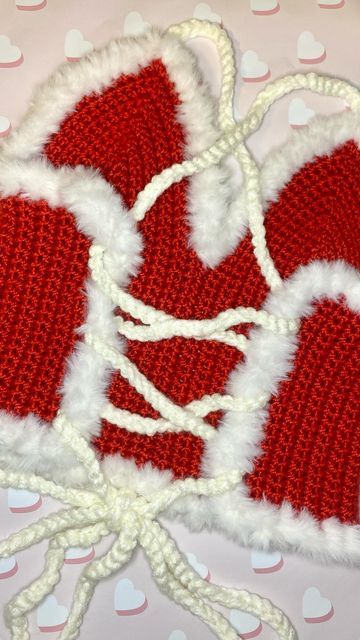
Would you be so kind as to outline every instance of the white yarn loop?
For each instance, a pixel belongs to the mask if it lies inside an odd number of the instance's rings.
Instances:
[[[157,517],[178,499],[190,495],[210,498],[236,490],[244,471],[235,470],[217,478],[177,480],[159,491],[143,495],[125,487],[115,487],[107,479],[91,446],[60,410],[52,425],[62,442],[67,445],[86,472],[88,481],[86,489],[80,490],[52,482],[39,475],[18,473],[0,470],[0,486],[27,489],[61,500],[67,507],[28,526],[0,543],[0,557],[8,557],[43,540],[49,541],[44,570],[41,576],[11,599],[5,610],[5,620],[14,640],[29,640],[27,615],[57,585],[67,549],[72,546],[90,547],[110,533],[116,534],[116,541],[105,555],[90,562],[80,575],[67,623],[59,636],[60,640],[76,640],[82,621],[98,582],[116,572],[130,559],[135,548],[140,545],[147,555],[154,577],[162,590],[174,600],[203,620],[220,640],[237,640],[239,634],[211,603],[242,609],[268,623],[282,640],[296,640],[296,632],[284,613],[267,600],[243,590],[221,587],[207,582],[199,577],[179,551],[167,532],[157,521]],[[135,219],[140,220],[163,192],[175,182],[220,162],[226,155],[233,153],[242,166],[251,234],[256,258],[267,283],[272,291],[283,284],[267,248],[259,170],[245,145],[245,139],[258,128],[271,104],[294,89],[307,88],[322,94],[345,98],[352,109],[360,109],[360,92],[343,81],[311,74],[289,76],[273,83],[260,92],[243,121],[235,124],[232,113],[235,67],[231,42],[223,29],[214,24],[192,20],[170,28],[168,33],[183,39],[200,35],[209,37],[217,44],[223,68],[223,80],[219,106],[220,139],[198,156],[168,168],[153,178],[139,195],[131,211]],[[222,312],[215,318],[200,321],[177,319],[134,298],[116,284],[104,267],[104,248],[94,244],[90,250],[89,266],[92,278],[113,303],[143,325],[118,318],[118,331],[130,340],[155,341],[177,337],[220,341],[243,351],[247,348],[247,338],[230,329],[242,322],[252,322],[280,335],[296,332],[299,325],[297,319],[278,317],[256,309],[240,307]],[[126,424],[128,429],[149,435],[168,431],[188,431],[207,440],[216,433],[203,419],[209,412],[218,410],[251,411],[266,404],[270,398],[266,395],[256,398],[234,398],[228,395],[213,394],[194,401],[183,407],[176,405],[153,385],[126,356],[97,336],[85,333],[85,341],[126,379],[162,416],[157,420],[142,417],[117,408],[107,402],[101,416],[116,424]]]
[[[298,330],[299,324],[298,320],[277,317],[263,310],[259,311],[253,308],[238,307],[221,312],[216,318],[201,320],[186,320],[174,318],[170,318],[159,323],[142,326],[136,325],[129,321],[125,321],[121,318],[117,318],[118,331],[128,339],[144,342],[168,339],[176,336],[186,338],[205,339],[213,339],[214,334],[224,334],[228,328],[242,323],[252,323],[266,328],[273,332],[284,335]]]
[[[353,110],[360,109],[360,90],[345,81],[327,76],[320,76],[314,73],[289,75],[268,84],[257,96],[244,119],[236,124],[233,115],[233,101],[235,81],[235,65],[232,44],[222,27],[214,23],[194,19],[168,28],[168,32],[184,40],[194,37],[204,36],[216,43],[218,49],[223,71],[222,86],[219,104],[219,123],[222,134],[215,143],[195,157],[180,164],[173,165],[154,177],[138,195],[136,201],[131,210],[135,220],[140,221],[162,193],[172,184],[199,171],[217,164],[229,154],[235,155],[241,166],[244,179],[243,189],[245,194],[249,223],[255,255],[263,275],[271,290],[276,290],[282,286],[282,280],[267,249],[259,168],[244,143],[245,139],[258,129],[271,105],[280,98],[295,90],[306,89],[324,95],[343,98]]]
[[[61,500],[72,507],[41,519],[0,543],[0,556],[7,557],[46,539],[50,540],[43,574],[28,587],[19,592],[6,606],[5,619],[14,640],[29,640],[26,615],[52,590],[59,580],[66,550],[72,546],[91,546],[110,533],[114,533],[118,536],[116,541],[105,555],[90,562],[81,574],[76,588],[70,613],[65,627],[60,634],[60,640],[75,640],[97,583],[120,569],[130,558],[135,548],[139,545],[145,550],[158,585],[177,602],[202,618],[221,640],[238,637],[237,633],[223,615],[213,609],[207,602],[216,602],[225,606],[238,606],[255,615],[264,614],[263,618],[277,631],[282,640],[296,639],[296,635],[285,615],[267,601],[247,592],[210,585],[199,577],[181,554],[165,529],[157,522],[156,517],[177,499],[191,494],[201,496],[215,496],[235,489],[241,478],[241,472],[237,470],[213,479],[190,479],[175,481],[169,486],[146,496],[127,488],[117,488],[110,484],[100,470],[103,485],[107,491],[101,496],[96,490],[99,478],[93,483],[93,489],[82,493],[86,501],[86,508],[79,504],[73,489],[61,487]],[[59,428],[75,436],[72,447],[77,456],[80,436],[85,449],[88,445],[60,412],[56,420]],[[13,473],[9,479],[5,472],[0,472],[0,486],[7,486],[10,478],[13,487],[27,486],[27,475]],[[39,476],[32,476],[32,487],[43,493],[52,490],[51,483]]]
[[[104,258],[105,250],[102,246],[93,244],[90,249],[89,265],[92,277],[104,293],[122,310],[143,323],[141,326],[120,317],[116,318],[118,332],[128,339],[142,341],[156,341],[178,337],[189,339],[218,341],[236,348],[242,352],[246,351],[248,340],[244,335],[238,334],[230,328],[242,323],[251,323],[264,327],[274,333],[285,335],[298,332],[299,320],[277,316],[251,307],[239,307],[220,312],[215,318],[202,320],[177,318],[144,303],[118,286],[104,266]],[[161,415],[160,419],[150,419],[118,409],[109,403],[105,407],[101,416],[117,426],[126,425],[130,431],[151,435],[157,433],[187,431],[208,441],[215,436],[215,432],[203,418],[212,411],[222,410],[249,411],[264,405],[268,399],[258,398],[244,401],[240,398],[218,395],[210,397],[206,396],[183,408],[178,406],[158,390],[137,368],[127,357],[105,343],[97,336],[93,336],[87,333],[85,339],[102,357],[110,362]]]

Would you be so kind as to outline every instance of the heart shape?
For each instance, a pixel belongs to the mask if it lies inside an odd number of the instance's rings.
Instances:
[[[37,623],[40,630],[45,633],[60,631],[64,628],[68,615],[68,610],[65,606],[59,605],[55,596],[49,594],[38,608],[37,615]]]
[[[242,638],[249,640],[258,636],[259,636],[262,630],[262,625],[260,620],[253,616],[253,615],[236,610],[231,610],[230,617],[231,622],[239,632]]]
[[[288,118],[290,126],[294,128],[298,128],[308,125],[309,121],[314,115],[314,111],[306,106],[303,100],[299,98],[294,98],[289,105],[288,114]]]
[[[122,579],[117,583],[114,595],[114,609],[119,616],[126,616],[137,615],[141,613],[146,609],[148,605],[146,597],[142,591],[135,589],[133,582],[128,579]]]
[[[135,36],[136,35],[141,35],[150,25],[145,21],[140,13],[136,11],[132,11],[126,15],[124,22],[123,32],[125,36],[131,35]]]
[[[320,8],[324,8],[333,9],[342,8],[345,4],[345,0],[328,0],[324,1],[318,0],[318,5]]]
[[[304,64],[313,64],[322,62],[326,57],[326,51],[324,45],[320,42],[316,40],[312,32],[308,31],[304,31],[299,35],[297,43],[297,56],[299,61]]]
[[[321,623],[330,619],[334,614],[334,610],[331,601],[327,598],[323,597],[320,592],[316,587],[310,587],[304,592],[302,604],[303,615],[306,622],[311,623]]]
[[[259,59],[257,52],[252,50],[248,50],[243,53],[241,61],[241,76],[245,82],[262,82],[270,78],[271,73],[266,63]]]
[[[71,62],[79,60],[82,56],[88,53],[93,50],[93,44],[89,41],[86,40],[80,30],[76,29],[70,29],[66,34],[64,47],[64,51],[66,59]]]
[[[11,129],[11,124],[8,118],[5,116],[0,115],[0,137],[4,137],[8,135]]]
[[[221,23],[221,16],[213,11],[210,5],[202,2],[197,4],[194,9],[193,14],[194,18],[201,20],[205,20],[217,23]]]
[[[19,66],[23,61],[23,55],[19,47],[13,45],[8,37],[4,35],[0,35],[0,68],[5,68]]]
[[[187,640],[187,637],[185,633],[181,630],[175,630],[171,632],[168,638],[168,640]]]
[[[40,495],[26,490],[17,489],[13,489],[9,488],[8,491],[8,504],[9,510],[13,513],[26,513],[35,511],[42,506],[42,499]]]
[[[284,563],[282,555],[278,552],[268,553],[256,551],[252,551],[251,556],[251,564],[253,569],[255,573],[270,573],[275,572],[279,570],[283,567]]]
[[[95,552],[94,547],[86,548],[73,547],[69,548],[65,555],[65,560],[63,561],[67,564],[80,564],[88,562],[95,557]]]
[[[192,567],[200,576],[202,579],[210,581],[210,573],[208,567],[204,564],[200,562],[199,561],[195,554],[189,552],[185,554],[189,563]]]
[[[10,558],[5,558],[0,560],[0,580],[5,579],[11,578],[16,574],[18,570],[18,566],[16,558],[13,556],[8,557]]]
[[[250,5],[251,11],[256,15],[272,15],[280,10],[280,6],[277,0],[251,0]]]
[[[238,462],[248,471],[240,492],[261,516],[264,500],[282,517],[278,505],[292,505],[291,517],[305,508],[316,522],[333,517],[349,526],[358,522],[358,480],[360,461],[355,442],[359,435],[359,416],[356,407],[359,324],[358,269],[360,265],[358,212],[358,130],[353,140],[354,114],[345,114],[340,141],[336,121],[322,134],[318,120],[304,144],[309,155],[300,167],[293,167],[303,137],[294,138],[292,153],[277,168],[279,174],[291,171],[266,213],[266,238],[271,255],[286,285],[280,295],[271,295],[254,256],[250,236],[240,218],[226,223],[226,203],[230,196],[225,166],[171,186],[156,202],[135,231],[122,204],[131,207],[140,191],[158,172],[209,145],[216,137],[211,104],[193,72],[194,59],[175,40],[154,31],[142,36],[141,46],[130,40],[111,44],[103,55],[94,54],[70,71],[60,70],[50,86],[40,92],[35,113],[31,112],[18,131],[3,144],[4,153],[25,160],[40,151],[56,169],[36,164],[20,166],[46,174],[36,181],[1,176],[2,191],[9,194],[1,203],[4,225],[2,237],[4,302],[2,317],[8,320],[2,336],[2,419],[5,424],[9,413],[22,417],[21,431],[38,438],[37,425],[27,420],[30,413],[48,423],[62,403],[103,457],[134,460],[139,468],[148,463],[179,478],[194,476]],[[184,406],[205,396],[236,389],[237,395],[255,397],[262,386],[271,397],[267,413],[262,409],[254,413],[254,425],[248,414],[209,412],[205,421],[219,431],[205,449],[203,440],[189,432],[141,435],[107,420],[97,423],[102,396],[92,382],[86,345],[76,344],[80,326],[90,318],[103,330],[106,302],[86,289],[90,239],[104,239],[114,255],[126,256],[120,281],[132,272],[127,291],[139,300],[178,318],[208,319],[227,309],[241,306],[264,307],[302,318],[298,341],[277,334],[274,338],[243,323],[232,328],[237,335],[251,336],[246,361],[236,348],[220,342],[177,337],[154,342],[126,341],[126,356],[154,386],[177,405]],[[114,407],[155,420],[160,416],[120,373],[107,373],[107,397]],[[258,527],[258,543],[264,545],[275,536],[274,530]],[[15,249],[21,260],[11,282],[7,276]],[[7,430],[1,432],[2,442],[22,456]],[[71,171],[79,165],[96,168],[113,188],[89,170]],[[224,528],[234,529],[233,516],[224,514]],[[310,137],[316,130],[318,150],[311,151]],[[259,367],[260,352],[268,354],[267,366]],[[78,357],[83,363],[80,383],[75,365]],[[210,209],[215,212],[208,229],[203,229]],[[141,265],[138,259],[141,237],[143,245]],[[199,524],[203,516],[199,510],[193,518]],[[15,194],[31,192],[28,199]],[[19,223],[22,233],[13,238]],[[110,320],[109,340],[115,324]],[[57,106],[49,113],[48,102]],[[133,242],[130,250],[124,236]]]
[[[16,8],[20,10],[29,11],[33,11],[40,10],[46,7],[47,3],[47,0],[16,0]]]

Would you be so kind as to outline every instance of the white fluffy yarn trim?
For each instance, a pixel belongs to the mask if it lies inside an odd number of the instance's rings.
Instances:
[[[346,96],[354,109],[360,106],[360,92],[341,81],[309,74],[290,77],[268,86],[258,97],[244,121],[236,126],[227,117],[229,100],[232,96],[234,75],[227,72],[232,64],[225,61],[223,91],[220,103],[226,105],[220,112],[221,138],[195,158],[173,166],[154,178],[139,195],[130,213],[125,212],[112,190],[95,173],[82,189],[79,185],[79,175],[87,181],[88,175],[83,169],[54,171],[35,197],[47,197],[54,206],[58,198],[75,215],[81,229],[95,239],[89,264],[94,285],[94,300],[109,301],[109,323],[90,323],[91,307],[84,331],[85,344],[99,356],[99,377],[105,387],[107,367],[119,368],[122,374],[162,415],[161,429],[194,429],[199,434],[204,425],[201,419],[205,410],[220,403],[229,410],[227,418],[235,411],[254,417],[248,444],[253,444],[260,433],[256,423],[269,396],[276,391],[276,379],[287,372],[296,345],[289,335],[299,328],[299,312],[314,299],[327,295],[336,299],[343,292],[349,305],[359,311],[359,275],[345,270],[346,284],[342,265],[317,266],[315,283],[303,283],[303,272],[299,277],[303,294],[298,301],[299,284],[292,289],[293,282],[283,283],[270,256],[266,243],[259,170],[244,145],[245,138],[256,129],[273,101],[292,90],[306,87],[327,95]],[[231,152],[242,162],[250,227],[256,259],[273,294],[260,314],[254,309],[238,309],[233,312],[251,316],[260,327],[246,346],[247,365],[261,380],[247,384],[245,397],[227,396],[207,397],[185,408],[177,406],[157,390],[125,356],[113,332],[124,328],[120,323],[114,324],[113,310],[115,304],[130,304],[133,316],[142,320],[148,326],[142,331],[144,339],[161,339],[161,335],[195,335],[196,339],[225,335],[229,328],[230,313],[221,314],[212,322],[180,322],[132,298],[124,290],[128,274],[136,269],[140,247],[131,219],[140,220],[162,192],[173,183],[219,164]],[[238,634],[225,617],[210,606],[209,602],[244,608],[270,624],[283,640],[295,640],[296,634],[285,615],[268,602],[256,595],[205,583],[187,565],[166,532],[156,520],[158,514],[182,497],[200,496],[217,497],[211,513],[227,520],[237,499],[249,501],[241,480],[248,467],[230,459],[211,458],[210,451],[220,451],[223,437],[227,454],[226,424],[209,441],[207,453],[209,466],[227,468],[226,474],[206,479],[177,481],[146,497],[127,488],[116,488],[104,475],[94,452],[80,432],[88,430],[74,419],[70,402],[65,415],[62,406],[53,424],[53,429],[86,472],[87,488],[81,491],[55,484],[39,476],[0,471],[0,486],[25,487],[60,499],[71,507],[39,521],[0,544],[0,555],[10,555],[45,538],[50,540],[43,576],[12,599],[6,609],[6,620],[15,640],[29,639],[26,615],[57,584],[66,549],[70,546],[88,546],[111,532],[119,536],[109,552],[86,567],[79,581],[68,621],[60,636],[60,640],[72,640],[78,636],[80,625],[98,581],[110,575],[128,561],[137,545],[144,547],[158,585],[173,599],[203,619],[221,640],[235,640]],[[274,381],[257,363],[257,349],[268,347],[280,357]],[[193,21],[172,29],[179,38],[205,33],[203,24]],[[222,47],[223,31],[212,24],[205,32]],[[109,213],[114,207],[121,220],[119,234]],[[16,187],[16,176],[11,174],[13,192],[27,192],[22,183]],[[89,218],[88,209],[95,193],[96,215]],[[100,408],[100,404],[95,403],[88,421],[94,419]],[[218,514],[217,509],[220,502],[227,507],[226,514]],[[36,163],[23,166],[24,171],[36,171]],[[136,251],[128,251],[125,233]],[[140,331],[128,321],[126,331]],[[100,212],[106,216],[104,228],[99,222]],[[263,391],[261,401],[251,393],[259,390]],[[123,244],[113,246],[113,236]],[[111,409],[107,404],[98,416]],[[264,537],[265,526],[257,534]],[[75,362],[71,375],[77,375]],[[231,436],[233,442],[234,428],[230,426]],[[237,391],[235,382],[231,391]]]

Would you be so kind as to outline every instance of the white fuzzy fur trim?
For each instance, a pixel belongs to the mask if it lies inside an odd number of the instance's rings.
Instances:
[[[243,483],[230,495],[213,499],[211,507],[214,511],[214,519],[219,522],[219,526],[242,542],[263,548],[276,547],[285,551],[297,550],[322,560],[329,559],[339,561],[360,563],[360,527],[343,525],[334,517],[320,524],[306,511],[296,514],[290,505],[283,504],[280,509],[265,500],[259,502],[249,499],[248,487]],[[336,300],[344,294],[347,305],[355,312],[360,313],[360,273],[342,261],[327,262],[316,261],[298,269],[293,276],[284,283],[284,287],[269,296],[264,306],[267,311],[293,318],[309,316],[313,311],[314,303],[324,298]],[[296,337],[276,335],[263,328],[257,327],[252,330],[244,361],[233,371],[228,383],[228,391],[236,396],[252,397],[265,393],[276,394],[280,381],[287,377],[292,368],[298,342]],[[240,468],[243,472],[251,472],[255,455],[259,454],[267,410],[262,409],[247,413],[227,412],[215,438],[208,443],[203,465],[204,475],[214,476],[228,469]],[[199,525],[198,516],[194,512],[189,518],[195,525]]]
[[[233,492],[212,499],[189,496],[178,500],[166,513],[166,517],[175,518],[180,517],[192,530],[200,530],[205,527],[218,529],[242,544],[265,550],[276,548],[284,552],[298,552],[322,562],[332,562],[360,566],[360,527],[341,524],[336,518],[330,518],[320,523],[306,510],[296,513],[290,504],[285,503],[278,507],[265,500],[255,501],[249,498],[247,486],[243,482]],[[283,288],[269,295],[263,308],[272,313],[281,313],[291,318],[306,317],[313,313],[315,303],[322,299],[338,300],[340,296],[344,295],[349,308],[360,314],[360,273],[342,261],[331,262],[317,261],[299,268],[285,283]],[[280,381],[287,376],[293,365],[298,343],[297,337],[276,335],[263,328],[254,328],[251,333],[245,361],[234,370],[228,384],[228,391],[236,395],[252,397],[261,393],[276,394]],[[254,457],[261,452],[260,444],[267,415],[267,408],[247,413],[227,412],[215,438],[206,445],[206,454],[203,464],[204,475],[211,477],[239,467],[244,473],[252,470]],[[144,493],[161,488],[170,480],[170,475],[154,469],[149,465],[139,470],[134,462],[116,456],[105,459],[103,468],[113,483],[119,486],[129,483],[140,492]]]
[[[75,63],[65,63],[36,91],[30,108],[17,129],[0,143],[0,153],[20,159],[28,159],[40,153],[46,143],[83,96],[93,92],[100,93],[121,74],[136,73],[157,57],[162,59],[181,99],[177,115],[186,133],[186,154],[189,158],[213,143],[219,134],[216,124],[216,107],[203,80],[194,54],[174,36],[152,28],[143,35],[111,41],[105,48],[91,53]],[[233,250],[246,231],[247,221],[245,201],[234,196],[234,172],[228,162],[217,167],[213,167],[189,178],[188,205],[190,220],[190,233],[189,242],[206,266],[214,267]],[[333,148],[349,139],[360,140],[360,113],[344,112],[333,116],[316,116],[306,128],[292,132],[289,141],[276,151],[272,151],[265,160],[262,172],[262,186],[265,199],[272,200],[297,169],[316,155],[330,153]]]
[[[317,156],[330,155],[335,148],[340,146],[349,140],[354,140],[360,147],[360,111],[345,111],[330,116],[318,115],[313,118],[307,127],[292,131],[286,143],[268,154],[264,161],[261,173],[261,183],[264,199],[271,201],[275,200],[279,192],[298,170],[307,162],[311,161]]]
[[[0,411],[0,467],[5,470],[9,469],[13,471],[24,471],[30,473],[39,473],[50,480],[62,482],[65,477],[70,486],[82,486],[86,484],[86,475],[83,468],[79,465],[72,451],[60,441],[57,434],[50,428],[49,424],[42,421],[32,414],[30,414],[23,418],[11,415],[4,411]]]
[[[344,111],[330,116],[316,115],[306,128],[291,131],[287,140],[284,144],[271,150],[264,159],[260,175],[260,181],[266,217],[266,204],[276,201],[279,193],[290,180],[296,172],[308,162],[312,161],[318,156],[331,155],[332,151],[351,139],[360,147],[360,111]],[[248,227],[247,204],[246,195],[243,191],[238,198],[232,199],[228,210],[222,237],[226,236],[226,228],[230,229],[228,240],[229,253],[235,249],[239,241],[244,237]],[[218,232],[214,225],[213,233]]]
[[[144,495],[150,494],[155,491],[159,490],[170,484],[173,474],[169,471],[160,471],[154,468],[150,463],[146,463],[140,470],[132,460],[125,459],[116,455],[114,456],[107,456],[102,463],[102,469],[113,485],[119,487],[130,487],[136,491]]]
[[[214,143],[220,133],[216,125],[217,116],[215,103],[200,73],[195,55],[174,36],[153,28],[141,36],[111,41],[105,48],[91,53],[75,63],[63,63],[46,83],[37,89],[32,105],[17,128],[0,145],[1,154],[23,160],[31,158],[41,153],[45,144],[58,129],[66,116],[71,113],[81,98],[94,92],[100,93],[122,74],[137,73],[157,58],[161,58],[180,98],[180,103],[177,110],[177,119],[183,125],[186,137],[185,155],[188,159]],[[189,178],[188,203],[191,230],[189,241],[205,264],[213,267],[234,248],[238,237],[238,219],[226,218],[225,214],[234,197],[231,166],[225,161],[220,166],[212,167]]]
[[[130,276],[135,274],[140,263],[140,255],[142,248],[141,236],[137,233],[132,217],[128,214],[124,215],[124,206],[120,198],[110,184],[101,179],[97,172],[79,166],[72,171],[67,171],[64,175],[61,186],[61,197],[65,207],[75,215],[79,229],[86,235],[101,245],[106,248],[106,268],[117,283],[122,285],[126,284]]]
[[[249,498],[247,486],[242,482],[235,490],[225,495],[210,499],[189,496],[178,500],[165,514],[171,518],[180,517],[192,530],[200,530],[205,527],[217,529],[242,544],[265,550],[278,549],[284,552],[298,552],[324,563],[331,562],[360,566],[360,527],[341,524],[336,518],[330,518],[320,523],[306,510],[298,513],[287,502],[278,507],[265,500],[255,501]],[[310,316],[313,311],[315,303],[322,299],[338,300],[340,296],[344,295],[349,308],[360,314],[360,273],[341,261],[331,262],[317,261],[300,268],[286,281],[283,288],[269,296],[265,304],[266,311],[281,313],[293,318]],[[275,335],[263,328],[254,328],[251,334],[245,361],[234,370],[228,384],[228,391],[237,395],[253,397],[257,394],[270,392],[276,394],[280,381],[287,376],[292,367],[298,342],[296,337]],[[208,443],[203,464],[204,475],[212,477],[229,469],[239,468],[246,473],[252,471],[254,458],[260,451],[260,444],[267,415],[266,408],[249,413],[227,412],[215,438]],[[163,487],[164,475],[153,469],[138,470],[134,463],[117,458],[109,458],[107,463],[113,481],[120,485],[129,477],[139,491],[146,492],[146,483],[150,481],[153,488]]]
[[[133,244],[126,242],[124,263],[116,261],[111,230],[111,210],[122,211],[119,199],[96,173],[81,169],[75,170],[53,170],[41,161],[25,163],[20,162],[38,153],[64,117],[84,94],[101,90],[121,73],[135,72],[160,53],[183,101],[183,118],[188,131],[187,152],[191,155],[210,143],[216,130],[212,122],[214,115],[210,104],[200,116],[191,100],[201,96],[205,107],[206,92],[199,87],[194,75],[194,57],[174,38],[151,31],[146,37],[112,43],[102,52],[98,52],[74,65],[64,65],[38,93],[33,106],[20,127],[2,145],[0,164],[0,188],[4,195],[20,192],[33,199],[46,198],[51,206],[71,206],[80,229],[99,241],[108,242],[110,261],[106,266],[120,282],[124,282],[139,264],[140,238],[131,232],[131,221],[121,214],[119,231],[133,239]],[[184,498],[169,511],[169,515],[179,515],[195,529],[205,526],[216,527],[243,543],[265,549],[275,547],[285,551],[299,551],[318,559],[360,564],[360,528],[342,525],[334,517],[320,524],[307,512],[296,514],[289,504],[277,507],[265,501],[257,502],[249,499],[245,485],[230,494],[214,499]],[[51,431],[33,416],[14,418],[2,412],[0,416],[0,464],[37,471],[52,478],[79,485],[85,481],[70,452],[64,450]],[[231,211],[229,226],[223,225],[224,204],[231,201],[231,192],[225,184],[219,189],[227,174],[222,166],[205,177],[197,176],[189,190],[192,235],[190,240],[205,263],[213,266],[232,248],[245,231],[246,212]],[[273,198],[296,170],[315,155],[330,153],[333,147],[352,138],[359,141],[359,114],[345,113],[338,116],[315,118],[306,130],[294,132],[289,143],[266,160],[262,174],[262,182],[265,198]],[[345,294],[350,307],[359,310],[359,274],[342,263],[327,264],[318,262],[300,269],[286,284],[284,289],[268,298],[267,305],[279,312],[278,304],[290,312],[308,314],[315,299],[320,296],[336,297],[341,289]],[[109,372],[105,367],[97,378],[94,367],[103,366],[83,343],[78,343],[63,383],[65,409],[88,437],[98,430],[97,414],[102,403]],[[266,388],[273,393],[291,366],[297,339],[278,336],[275,344],[259,330],[254,330],[246,362],[234,372],[229,383],[234,389],[246,380],[248,393]],[[208,443],[204,467],[209,476],[236,463],[244,470],[251,468],[253,456],[258,452],[266,410],[241,415],[247,419],[245,430],[238,430],[238,414],[228,413],[212,442]],[[148,465],[140,471],[133,462],[114,457],[104,460],[103,467],[114,483],[133,482],[140,492],[170,482],[170,474],[157,471]],[[117,340],[112,318],[113,307],[88,282],[88,327],[96,327],[107,340]],[[92,217],[84,203],[95,187],[97,215]],[[275,351],[280,357],[274,370],[259,371],[260,363],[269,362]],[[298,308],[288,308],[286,294],[292,286]],[[101,211],[110,216],[103,230],[98,224]],[[79,183],[87,176],[92,183],[90,189]],[[206,224],[206,214],[211,203],[211,224]],[[264,347],[270,358],[264,358]],[[201,137],[202,121],[205,136]],[[103,205],[108,198],[110,206]],[[188,84],[190,94],[185,93]]]
[[[341,261],[328,262],[324,261],[314,261],[308,265],[300,267],[291,278],[284,282],[284,286],[269,296],[264,306],[265,311],[289,318],[303,318],[312,314],[314,302],[325,298],[337,301],[343,293],[350,310],[360,313],[360,274],[354,269]],[[265,394],[276,395],[280,381],[287,377],[292,368],[298,344],[298,336],[276,334],[264,328],[257,327],[252,330],[244,360],[232,373],[228,381],[227,390],[234,397],[253,398]],[[264,408],[247,413],[227,412],[215,438],[208,443],[203,468],[205,475],[213,476],[227,469],[239,468],[248,473],[253,469],[253,459],[260,451],[264,420],[268,414]],[[239,463],[239,451],[242,457]]]
[[[75,170],[69,168],[55,169],[42,160],[33,160],[26,162],[0,159],[0,192],[1,196],[19,195],[34,200],[45,198],[52,207],[64,206],[73,215],[80,231],[106,248],[106,267],[119,284],[125,284],[131,274],[135,273],[141,261],[142,241],[131,216],[125,209],[120,197],[95,171],[79,167]],[[85,479],[71,451],[59,442],[49,426],[30,416],[25,420],[0,412],[0,463],[12,468],[42,472],[46,477],[66,479],[70,484]],[[101,411],[106,401],[106,390],[110,379],[111,367],[85,343],[79,340],[69,358],[61,389],[62,393],[61,408],[87,438],[99,432]],[[113,305],[90,278],[86,284],[87,306],[84,326],[76,328],[79,336],[88,331],[100,336],[109,344],[122,351],[125,343],[118,337]],[[18,435],[26,432],[26,439],[22,440]]]

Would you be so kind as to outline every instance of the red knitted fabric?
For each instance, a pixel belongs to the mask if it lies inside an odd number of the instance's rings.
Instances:
[[[265,497],[278,505],[286,498],[297,510],[305,506],[319,519],[334,515],[344,522],[358,521],[357,501],[360,470],[359,446],[360,430],[359,397],[360,321],[345,305],[323,301],[312,316],[303,321],[294,370],[271,401],[269,417],[264,428],[263,452],[246,482],[254,499]],[[185,133],[175,117],[179,99],[161,61],[155,61],[136,76],[123,77],[100,96],[85,97],[46,146],[46,155],[55,166],[82,164],[99,168],[105,178],[118,189],[129,207],[138,193],[158,171],[184,158]],[[230,307],[241,305],[260,308],[268,291],[254,256],[249,234],[216,269],[205,268],[193,250],[189,249],[186,201],[187,185],[185,181],[166,190],[139,225],[145,244],[143,265],[128,287],[132,295],[179,318],[209,318]],[[360,269],[360,234],[358,216],[360,199],[359,150],[351,140],[327,157],[318,158],[302,167],[282,191],[277,202],[269,207],[266,217],[267,243],[281,277],[289,277],[300,265],[316,259],[342,259]],[[40,360],[29,372],[17,352],[16,319],[8,346],[14,377],[28,379],[27,391],[19,385],[16,396],[16,413],[31,411],[48,420],[52,417],[60,399],[48,380],[61,380],[64,354],[72,350],[75,327],[80,324],[82,311],[77,285],[87,276],[87,240],[69,227],[76,257],[43,258],[55,262],[59,277],[68,287],[68,295],[54,298],[54,286],[48,287],[49,273],[38,276],[44,308],[62,308],[62,325],[55,323],[53,332],[47,327],[48,315],[37,312],[38,333],[29,324],[29,336],[44,334],[48,361],[44,363],[37,341],[31,340],[34,357]],[[157,387],[181,406],[206,394],[223,392],[230,373],[243,356],[234,348],[215,342],[175,338],[152,343],[128,342],[127,355]],[[199,476],[204,443],[192,434],[135,435],[104,421],[101,435],[93,441],[102,455],[118,454],[142,464],[150,460],[159,469],[171,469],[176,477]],[[113,405],[156,418],[157,414],[119,374],[114,374],[107,394]],[[39,242],[47,256],[49,241],[43,226],[35,223]],[[10,398],[1,394],[1,408],[15,407]],[[66,326],[60,345],[54,350],[59,326]],[[213,413],[207,420],[216,427],[221,416]],[[24,260],[31,260],[31,249],[24,243]],[[74,262],[71,280],[67,271],[69,261]],[[33,207],[36,220],[37,205],[23,204],[27,211]],[[40,391],[32,397],[28,390],[32,385]],[[237,330],[245,332],[250,328],[242,324]],[[1,359],[1,376],[6,377]],[[71,217],[63,211],[64,221]],[[19,313],[25,313],[20,301]],[[9,237],[7,229],[1,238]]]
[[[262,444],[264,455],[257,460],[254,472],[246,479],[253,498],[265,497],[279,505],[285,498],[297,509],[304,507],[321,519],[337,515],[341,521],[357,523],[360,458],[360,380],[359,376],[360,356],[360,318],[343,305],[327,301],[318,306],[318,312],[312,317],[303,321],[300,336],[300,344],[293,371],[287,380],[282,382],[280,394],[272,399],[266,429],[266,436]]]
[[[23,417],[31,412],[46,420],[53,420],[60,402],[59,388],[65,372],[65,359],[73,350],[76,338],[74,329],[82,323],[85,317],[84,299],[82,288],[87,272],[88,249],[90,242],[77,231],[73,216],[63,209],[51,209],[46,202],[27,201],[18,196],[0,200],[0,308],[1,320],[0,343],[0,408]]]

